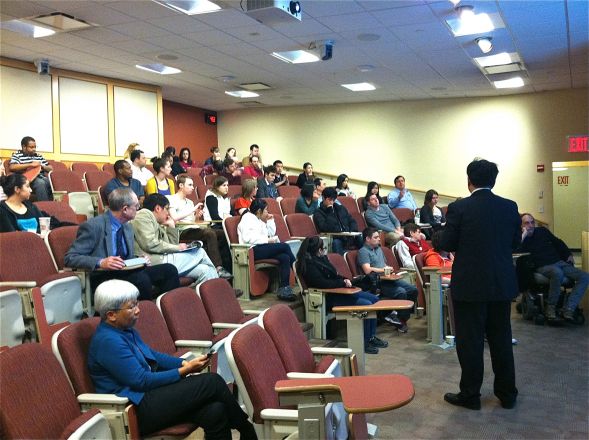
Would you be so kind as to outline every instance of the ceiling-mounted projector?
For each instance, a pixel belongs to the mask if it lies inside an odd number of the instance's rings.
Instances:
[[[264,24],[269,24],[286,22],[290,22],[293,20],[301,21],[301,7],[299,1],[277,0],[248,0],[246,5],[247,9],[246,14],[258,21]]]

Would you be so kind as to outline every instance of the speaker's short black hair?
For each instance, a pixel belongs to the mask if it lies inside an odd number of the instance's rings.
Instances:
[[[467,175],[472,185],[478,188],[493,188],[495,184],[498,173],[498,168],[495,163],[482,159],[474,159],[467,167]]]

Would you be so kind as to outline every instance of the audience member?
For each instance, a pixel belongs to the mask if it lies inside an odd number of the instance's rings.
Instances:
[[[384,204],[383,203],[383,200],[379,193],[379,185],[378,183],[374,181],[370,181],[367,185],[367,189],[365,197],[363,201],[363,205],[364,211],[367,209],[369,196],[373,194],[377,196],[380,205]]]
[[[367,208],[364,215],[367,224],[385,232],[385,245],[388,247],[394,246],[400,239],[403,235],[399,220],[395,216],[387,205],[381,205],[376,194],[372,194],[367,197]]]
[[[287,301],[294,301],[296,297],[290,285],[290,271],[295,259],[290,247],[287,243],[280,243],[279,237],[276,234],[276,226],[274,220],[273,215],[268,213],[266,200],[261,199],[257,199],[252,202],[249,211],[243,215],[237,229],[238,229],[239,243],[244,244],[253,245],[254,260],[271,259],[275,259],[279,261],[279,269],[280,277],[279,288],[277,294],[279,299]]]
[[[115,177],[106,183],[104,190],[106,197],[116,188],[127,187],[134,191],[138,198],[140,206],[142,205],[145,197],[143,187],[140,181],[132,177],[133,174],[131,166],[126,160],[117,160],[114,165]],[[135,154],[136,149],[131,155]]]
[[[246,179],[242,184],[241,196],[235,201],[234,208],[235,213],[242,215],[249,209],[252,202],[256,197],[256,194],[258,190],[258,185],[257,180],[251,179]]]
[[[421,231],[419,226],[413,223],[407,223],[404,227],[404,235],[400,241],[395,245],[400,261],[400,263],[403,267],[415,269],[412,258],[415,255],[424,252],[426,252],[431,248]]]
[[[6,171],[5,168],[4,163],[1,159],[0,161],[0,178],[1,178],[6,175]],[[0,186],[0,201],[2,201],[6,200],[7,197],[1,185]]]
[[[424,206],[420,210],[420,220],[419,218],[421,224],[427,224],[432,225],[433,231],[437,231],[444,226],[446,220],[444,215],[442,211],[437,206],[439,198],[438,194],[435,190],[431,189],[426,192],[424,199]]]
[[[356,222],[343,205],[335,203],[337,198],[337,193],[335,189],[331,187],[327,187],[323,191],[322,195],[323,199],[322,203],[313,216],[313,219],[319,232],[333,233],[348,232],[358,232],[358,227]],[[349,241],[356,245],[358,248],[362,246],[362,236],[359,234],[355,236],[332,236],[332,247],[333,251],[342,255],[345,251]]]
[[[211,147],[210,152],[211,152],[211,156],[205,160],[204,165],[211,165],[215,162],[221,160],[222,160],[221,155],[221,153],[219,147],[215,146],[216,147]]]
[[[206,179],[206,176],[213,175],[220,175],[223,173],[224,169],[224,162],[220,161],[216,161],[209,165],[204,165],[201,170],[199,174],[203,181],[207,180]]]
[[[276,199],[278,202],[283,199],[278,194],[274,181],[276,175],[276,171],[275,166],[271,165],[264,168],[264,176],[257,179],[257,183],[258,189],[257,188],[256,198],[271,198]]]
[[[302,278],[307,286],[314,288],[324,289],[352,287],[352,281],[341,276],[327,258],[322,238],[316,236],[306,238],[302,243],[297,256],[296,267],[298,276]],[[379,300],[378,296],[368,292],[362,291],[354,294],[326,294],[326,307],[329,312],[335,306],[345,306],[354,305],[365,306],[373,304]],[[364,351],[369,354],[378,354],[378,349],[387,347],[388,343],[376,336],[376,319],[366,319],[362,322],[364,326]]]
[[[388,196],[388,204],[391,209],[396,208],[407,208],[411,209],[415,212],[417,206],[415,201],[412,195],[405,185],[405,178],[402,175],[396,176],[394,180],[395,188],[391,190]]]
[[[201,372],[209,365],[209,357],[205,355],[186,360],[155,351],[144,343],[139,333],[133,328],[140,314],[137,289],[126,281],[112,280],[99,285],[95,293],[95,309],[102,319],[89,345],[87,365],[97,393],[115,394],[129,399],[135,406],[140,434],[144,437],[153,432],[181,422],[195,424],[203,428],[207,439],[225,440],[231,438],[231,427],[238,430],[242,440],[253,440],[257,438],[255,431],[222,378],[215,373]]]
[[[259,150],[259,146],[256,144],[252,144],[250,147],[250,151],[249,155],[243,158],[242,161],[242,166],[245,167],[250,165],[251,164],[251,160],[253,157],[257,157],[259,162],[259,166],[262,167],[262,159]]]
[[[243,174],[251,177],[255,179],[260,178],[258,177],[263,177],[263,171],[261,167],[261,164],[258,157],[257,156],[253,156],[250,160],[249,165],[244,167],[243,170]]]
[[[191,152],[189,148],[187,147],[183,147],[180,151],[179,157],[180,159],[180,165],[183,169],[187,170],[191,168],[195,168],[196,167],[194,163],[191,158]]]
[[[218,278],[216,268],[202,247],[189,248],[187,244],[179,242],[179,232],[173,219],[169,214],[169,202],[166,196],[156,193],[145,197],[144,208],[139,211],[131,222],[133,228],[136,248],[149,256],[152,264],[169,263],[175,266],[180,276],[192,278],[198,283],[211,279]]]
[[[216,222],[210,227],[221,231],[221,236],[224,236],[221,223],[224,218],[231,216],[231,211],[230,200],[228,197],[228,182],[226,178],[222,176],[217,176],[214,180],[211,188],[205,193],[204,220]]]
[[[287,174],[284,171],[284,169],[283,162],[279,160],[276,160],[272,163],[276,170],[276,174],[274,179],[274,183],[276,187],[284,186],[288,186],[289,185],[288,178]]]
[[[310,184],[305,184],[301,190],[300,195],[297,199],[295,206],[295,213],[304,213],[311,216],[315,213],[319,206],[318,199],[319,197],[315,189],[314,185]]]
[[[236,162],[233,158],[226,157],[223,162],[223,170],[218,175],[228,178],[228,185],[241,185],[242,182],[241,177],[241,171],[238,167]]]
[[[345,196],[352,197],[356,200],[356,196],[350,188],[349,185],[349,177],[345,174],[341,174],[337,177],[336,184],[336,190],[339,196]]]
[[[25,174],[27,178],[30,182],[30,186],[38,201],[42,201],[53,200],[53,196],[50,183],[46,173],[52,172],[52,168],[44,157],[36,152],[36,142],[34,138],[27,136],[21,140],[21,151],[17,151],[12,154],[9,164],[9,170],[13,173]]]
[[[186,172],[186,170],[181,166],[179,157],[176,156],[176,152],[175,147],[171,146],[167,146],[165,150],[161,157],[169,161],[171,166],[171,175],[175,177],[178,175]]]
[[[129,281],[136,286],[139,291],[141,299],[151,299],[156,297],[151,285],[156,285],[160,294],[178,287],[179,283],[178,273],[175,267],[170,264],[148,265],[129,270],[125,269],[125,260],[136,256],[134,245],[133,229],[128,222],[134,219],[138,209],[140,208],[136,194],[130,188],[119,188],[112,191],[108,198],[109,210],[103,214],[93,218],[79,226],[77,237],[65,256],[65,265],[71,268],[89,270],[92,289],[104,281],[111,279],[121,279]]]
[[[29,182],[23,174],[14,173],[8,176],[4,176],[0,177],[0,184],[8,199],[0,202],[0,232],[26,231],[40,233],[39,217],[50,217],[50,229],[62,226],[70,225],[70,223],[62,222],[36,207],[34,204],[29,201],[31,190]]]
[[[132,177],[140,182],[143,187],[145,187],[148,180],[154,176],[152,172],[146,167],[147,160],[143,151],[138,149],[136,149],[131,152],[130,158],[132,173]]]
[[[133,143],[129,144],[123,156],[123,159],[127,160],[130,162],[132,162],[131,156],[132,152],[136,150],[139,145],[138,143]]]
[[[175,187],[173,179],[171,177],[171,166],[169,161],[163,158],[158,158],[153,162],[153,167],[156,174],[148,180],[145,189],[145,195],[149,195],[154,193],[158,193],[164,195],[171,195],[175,193]]]
[[[367,227],[363,232],[364,245],[359,249],[357,260],[362,272],[367,275],[374,271],[377,274],[384,274],[384,269],[387,265],[380,243],[380,234],[375,228]],[[414,286],[402,280],[380,280],[380,290],[381,296],[389,299],[410,300],[415,302],[417,298],[417,288]],[[400,332],[405,333],[408,331],[407,322],[410,316],[410,310],[402,310],[392,313],[385,318],[385,320],[395,326]]]
[[[538,273],[550,279],[549,291],[547,301],[546,316],[548,320],[557,320],[556,308],[559,298],[561,285],[565,277],[572,280],[575,284],[562,311],[563,318],[568,321],[574,321],[574,312],[584,295],[589,285],[589,274],[575,267],[572,253],[565,243],[554,235],[546,227],[537,227],[533,215],[526,213],[521,216],[522,226],[521,244],[517,251],[529,253]]]
[[[233,147],[229,147],[226,151],[225,159],[226,158],[230,158],[234,160],[235,162],[239,161],[237,159],[237,153],[235,148]]]
[[[176,225],[181,232],[182,239],[195,240],[199,240],[203,242],[205,249],[211,260],[216,267],[219,277],[227,279],[233,278],[230,272],[231,266],[231,257],[227,242],[223,237],[219,241],[216,231],[210,228],[204,227],[188,227],[183,230],[183,226],[176,223]],[[187,197],[194,192],[194,186],[193,181],[188,175],[180,175],[177,180],[178,190],[176,194],[167,197],[170,203],[169,214],[177,222],[183,220],[187,222],[194,222],[203,218],[203,204],[199,203],[196,205]]]
[[[297,186],[302,189],[305,184],[314,182],[315,176],[313,173],[313,167],[311,163],[307,162],[303,164],[303,172],[299,175],[297,179],[296,186]]]
[[[432,248],[428,249],[424,257],[424,266],[448,268],[451,268],[453,263],[454,258],[453,254],[444,250],[440,247],[441,241],[442,231],[435,231],[432,237]],[[442,277],[442,282],[446,284],[450,284],[451,274],[444,274]]]

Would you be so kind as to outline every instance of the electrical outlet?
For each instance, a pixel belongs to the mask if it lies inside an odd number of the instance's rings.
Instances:
[[[538,198],[541,199],[543,198],[543,190],[539,190],[538,194]]]
[[[543,204],[539,204],[541,205],[538,205],[538,213],[544,213],[544,208]]]

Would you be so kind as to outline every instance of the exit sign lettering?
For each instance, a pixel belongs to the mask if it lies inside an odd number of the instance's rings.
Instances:
[[[585,135],[579,136],[568,136],[568,153],[581,153],[589,151],[588,146],[588,140],[589,136]]]

